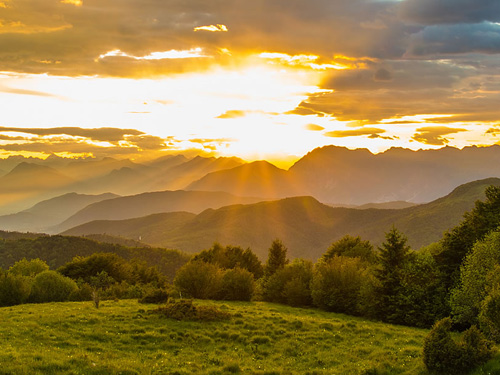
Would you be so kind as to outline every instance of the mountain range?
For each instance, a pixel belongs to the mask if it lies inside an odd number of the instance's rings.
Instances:
[[[476,200],[484,198],[484,191],[487,186],[492,185],[500,186],[500,178],[489,178],[462,185],[453,190],[450,194],[426,204],[417,205],[401,209],[359,209],[328,206],[309,196],[295,197],[263,202],[227,206],[216,209],[208,209],[198,214],[183,212],[174,212],[162,213],[124,220],[96,220],[77,226],[62,233],[68,235],[104,234],[140,240],[151,245],[177,249],[193,253],[209,247],[215,242],[249,247],[264,260],[267,255],[267,250],[274,239],[279,238],[289,247],[289,256],[316,260],[325,252],[330,244],[347,234],[359,236],[377,245],[384,241],[384,233],[395,226],[407,236],[411,246],[417,249],[440,239],[444,231],[458,224],[465,212],[473,207]]]
[[[486,147],[466,147],[461,150],[450,147],[434,150],[413,151],[406,149],[393,148],[378,154],[373,154],[365,149],[350,150],[342,147],[330,146],[315,149],[304,156],[287,170],[281,169],[265,161],[247,163],[237,158],[210,158],[198,156],[190,159],[182,155],[170,155],[142,163],[127,159],[121,160],[109,158],[64,159],[53,155],[45,160],[33,158],[11,157],[0,160],[0,170],[6,171],[0,178],[0,214],[12,214],[28,209],[37,203],[67,193],[91,194],[96,195],[107,193],[122,195],[132,195],[163,190],[181,190],[225,192],[235,195],[276,199],[297,196],[311,196],[323,203],[334,205],[358,205],[396,201],[423,203],[437,199],[461,184],[490,177],[500,177],[500,145]]]

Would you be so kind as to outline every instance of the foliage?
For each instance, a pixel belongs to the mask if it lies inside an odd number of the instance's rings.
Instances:
[[[49,267],[45,261],[38,259],[34,259],[28,260],[24,258],[15,263],[12,267],[9,268],[9,273],[22,276],[33,277],[42,272],[49,270]]]
[[[24,303],[27,301],[31,291],[31,284],[29,278],[21,275],[14,274],[0,270],[0,306],[11,306]]]
[[[246,270],[238,267],[226,270],[222,277],[220,286],[219,299],[228,300],[250,301],[253,295],[255,287],[255,283],[253,274]]]
[[[401,287],[395,296],[394,299],[397,310],[393,312],[392,319],[402,324],[421,327],[431,327],[435,321],[443,318],[448,315],[449,311],[447,301],[447,293],[442,283],[442,275],[434,259],[430,253],[423,251],[410,253],[401,271]]]
[[[162,286],[165,282],[164,278],[160,275],[156,268],[148,266],[142,263],[134,262],[128,262],[123,258],[113,253],[96,253],[86,257],[76,257],[71,261],[59,268],[60,273],[75,280],[81,279],[90,284],[98,282],[97,278],[105,276],[108,285],[114,282],[120,282],[125,281],[130,284],[143,283],[154,283]],[[97,285],[97,287],[103,287],[106,285]]]
[[[295,259],[292,263],[288,264],[284,267],[279,269],[271,276],[262,281],[263,299],[270,302],[284,303],[293,306],[307,306],[312,304],[310,285],[312,278],[312,262],[301,259]]]
[[[176,250],[146,247],[142,248],[131,248],[115,244],[101,243],[86,238],[57,235],[53,236],[21,234],[7,236],[7,240],[0,240],[0,267],[7,269],[22,258],[31,259],[39,258],[47,263],[52,269],[56,269],[71,261],[77,256],[87,257],[95,253],[113,253],[129,261],[135,259],[146,263],[149,267],[154,266],[170,281],[175,277],[175,272],[190,259],[189,255]]]
[[[177,320],[211,321],[216,321],[228,319],[230,318],[230,314],[222,311],[213,306],[195,306],[192,300],[174,300],[168,302],[166,305],[152,311],[165,317]]]
[[[284,268],[289,262],[287,258],[287,252],[288,250],[284,244],[278,238],[272,242],[268,252],[268,258],[266,264],[264,268],[266,277],[269,277],[276,273],[278,270]]]
[[[479,201],[475,202],[475,207],[470,211],[464,214],[462,222],[451,230],[446,232],[442,240],[443,250],[436,257],[443,271],[447,276],[447,286],[452,286],[464,258],[469,252],[477,241],[482,239],[491,231],[497,229],[500,223],[500,187],[492,185],[487,187],[485,192],[486,198],[485,202]]]
[[[355,315],[359,313],[358,305],[360,301],[362,285],[369,280],[368,271],[362,264],[361,259],[335,255],[326,262],[320,262],[315,265],[313,278],[311,286],[312,292],[312,297],[314,305],[326,310],[343,313],[347,313]]]
[[[262,264],[256,255],[248,248],[245,250],[238,246],[230,246],[222,247],[220,244],[216,243],[209,249],[201,252],[193,257],[192,261],[202,261],[208,263],[214,264],[223,269],[232,269],[237,267],[245,269],[253,274],[256,280],[263,275],[263,268]]]
[[[379,300],[377,310],[379,316],[382,320],[395,323],[399,323],[400,315],[397,296],[401,293],[403,278],[402,272],[409,255],[410,249],[407,245],[407,238],[394,227],[390,231],[386,233],[386,240],[379,248],[379,268],[374,272],[380,284],[377,293]]]
[[[320,259],[320,261],[326,262],[335,256],[343,256],[356,258],[357,257],[364,261],[372,263],[376,260],[376,255],[374,251],[373,245],[368,241],[363,241],[360,236],[354,237],[347,235],[335,242],[331,244],[327,251]]]
[[[169,295],[168,291],[164,289],[160,288],[156,288],[147,292],[143,297],[139,299],[139,303],[150,304],[158,304],[165,303],[168,301]]]
[[[423,352],[423,360],[425,365],[429,371],[441,374],[448,374],[453,375],[467,373],[474,368],[484,363],[492,357],[491,342],[487,341],[477,328],[473,326],[464,333],[460,341],[455,341],[452,337],[450,332],[452,323],[450,318],[444,318],[436,323],[424,341]]]
[[[78,288],[77,284],[71,279],[62,275],[55,271],[44,271],[35,276],[33,280],[29,300],[37,303],[52,302],[67,301],[70,295],[75,292]]]
[[[500,342],[500,284],[496,284],[494,288],[490,292],[481,303],[481,308],[479,314],[478,320],[480,325],[481,330],[486,334],[488,338],[497,342]],[[499,272],[500,271],[500,267],[497,267],[496,271]]]
[[[217,265],[199,260],[193,260],[179,269],[174,280],[174,285],[177,291],[181,293],[185,297],[189,297],[201,299],[215,299],[219,291],[223,272]]]
[[[496,266],[500,264],[500,231],[496,231],[487,235],[485,239],[477,242],[470,253],[466,257],[460,270],[460,277],[457,286],[452,290],[451,294],[450,303],[454,320],[463,325],[477,324],[477,319],[482,302],[488,293],[488,285],[492,285],[488,280],[488,275],[494,275],[498,273],[494,271]]]

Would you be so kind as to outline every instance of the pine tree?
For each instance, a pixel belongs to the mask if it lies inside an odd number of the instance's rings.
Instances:
[[[288,250],[284,244],[278,239],[275,239],[269,249],[268,258],[267,262],[265,266],[265,276],[268,277],[274,274],[278,270],[284,267],[289,262],[287,258],[287,252]]]
[[[399,295],[401,291],[402,273],[403,268],[409,256],[410,248],[407,244],[407,238],[394,227],[390,231],[386,233],[386,240],[379,248],[379,267],[376,272],[376,276],[379,281],[380,285],[378,289],[378,312],[381,319],[391,322],[396,323],[400,322],[401,309]]]

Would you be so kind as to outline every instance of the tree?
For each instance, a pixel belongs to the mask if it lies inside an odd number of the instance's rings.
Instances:
[[[287,252],[288,250],[284,244],[279,239],[275,239],[272,243],[268,253],[268,258],[265,267],[265,273],[266,277],[270,277],[280,269],[284,267],[289,263],[287,256]]]
[[[363,241],[360,236],[354,237],[347,235],[335,242],[331,244],[327,251],[320,259],[320,261],[326,262],[330,259],[336,256],[359,257],[362,261],[373,262],[376,260],[376,255],[374,251],[373,246],[369,241]]]
[[[253,274],[255,279],[262,277],[263,273],[263,268],[262,264],[256,255],[248,247],[245,251],[240,247],[227,245],[229,246],[224,247],[218,243],[215,243],[210,249],[204,250],[192,258],[193,261],[202,261],[208,263],[214,264],[223,269],[232,269],[238,267],[247,270]]]
[[[9,273],[22,276],[33,277],[42,272],[49,270],[49,267],[45,261],[38,259],[34,259],[28,260],[24,258],[15,263],[12,267],[9,268]]]
[[[399,309],[397,297],[401,291],[403,276],[402,272],[410,252],[410,248],[407,244],[407,238],[394,227],[390,231],[386,233],[385,241],[379,248],[379,255],[378,259],[379,267],[375,273],[380,285],[378,289],[378,296],[379,302],[377,310],[381,319],[390,322],[397,323],[401,315]]]
[[[473,246],[472,250],[465,258],[460,270],[460,275],[456,286],[451,292],[450,303],[454,321],[465,326],[473,324],[477,324],[477,320],[482,302],[489,292],[488,288],[493,285],[488,278],[496,274],[495,269],[500,263],[500,231],[495,231],[486,236],[484,240],[478,242]]]
[[[436,255],[436,259],[446,277],[445,281],[448,288],[452,287],[458,278],[459,270],[465,256],[469,253],[476,242],[485,238],[488,233],[497,229],[500,224],[500,187],[491,185],[485,189],[486,200],[484,202],[480,201],[475,201],[475,206],[471,211],[464,214],[462,222],[457,226],[445,233],[442,242],[443,249],[440,253]]]

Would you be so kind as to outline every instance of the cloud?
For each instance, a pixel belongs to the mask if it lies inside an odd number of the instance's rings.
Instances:
[[[442,24],[477,23],[484,21],[496,22],[500,21],[500,3],[495,0],[406,0],[401,2],[400,12],[402,16],[412,21],[427,25]]]
[[[377,128],[368,127],[366,128],[357,129],[349,130],[339,130],[335,131],[325,132],[324,135],[328,137],[339,138],[349,137],[356,136],[363,136],[367,135],[373,138],[373,135],[382,134],[386,132],[386,130]]]
[[[218,116],[217,117],[217,118],[222,119],[229,119],[245,117],[248,112],[249,111],[237,110],[229,110],[224,113]]]
[[[75,137],[81,137],[88,138],[95,141],[102,141],[111,143],[125,140],[125,136],[130,135],[140,136],[144,134],[143,132],[135,129],[102,128],[87,129],[83,128],[75,127],[40,128],[26,128],[4,127],[0,127],[0,133],[9,132],[13,132],[37,135],[40,136],[65,135]]]
[[[0,86],[0,92],[8,93],[10,94],[27,95],[45,97],[55,97],[54,95],[47,93],[39,91],[23,89],[4,87],[5,86]]]
[[[309,124],[305,126],[306,131],[307,130],[314,131],[321,131],[325,129],[325,128],[319,125],[315,124]]]
[[[411,36],[407,50],[407,56],[423,56],[446,55],[475,53],[492,54],[500,53],[500,24],[484,22],[477,24],[437,25],[427,27]]]
[[[414,134],[412,138],[413,140],[429,145],[442,146],[450,142],[449,140],[443,136],[450,134],[467,131],[466,129],[458,128],[452,128],[444,126],[436,126],[434,127],[425,127],[417,129],[417,133]]]
[[[196,27],[192,30],[197,31],[201,31],[220,32],[227,32],[228,30],[227,26],[220,24],[216,24],[218,25],[200,26]]]

